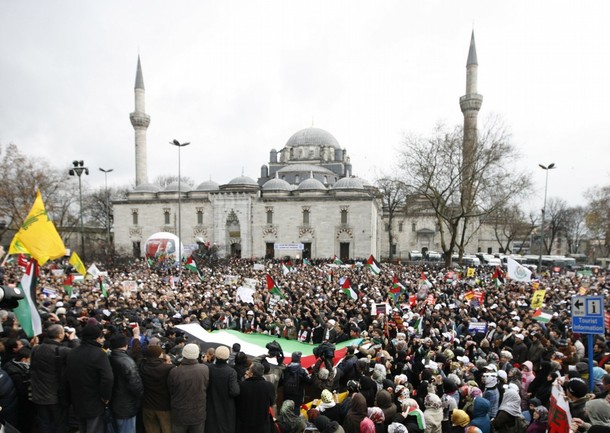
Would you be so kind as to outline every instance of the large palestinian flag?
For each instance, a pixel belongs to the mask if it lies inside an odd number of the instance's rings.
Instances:
[[[302,353],[301,363],[303,367],[307,368],[313,365],[316,361],[312,351],[316,346],[292,340],[288,340],[261,334],[247,334],[232,330],[207,331],[197,324],[186,324],[184,325],[177,325],[178,328],[199,340],[206,343],[212,343],[211,346],[224,345],[230,348],[235,343],[239,343],[243,352],[250,356],[255,357],[267,353],[266,344],[275,340],[279,343],[283,350],[286,364],[290,363],[291,353],[298,351]],[[334,364],[344,357],[348,346],[358,344],[362,339],[353,339],[335,345],[335,351]],[[271,364],[275,363],[275,359],[267,359]]]

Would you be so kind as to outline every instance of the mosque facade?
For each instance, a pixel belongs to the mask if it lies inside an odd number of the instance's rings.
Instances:
[[[291,136],[280,150],[270,150],[268,163],[261,167],[260,177],[256,180],[242,174],[223,185],[207,180],[194,188],[175,182],[162,189],[148,182],[146,144],[146,131],[151,119],[145,111],[145,91],[141,64],[138,58],[135,86],[135,111],[129,115],[135,134],[136,186],[125,199],[113,201],[114,225],[114,248],[119,253],[143,256],[146,239],[158,232],[179,233],[183,246],[193,248],[199,240],[217,245],[221,255],[251,258],[292,256],[298,258],[314,258],[367,259],[371,254],[378,258],[388,257],[409,258],[411,251],[440,250],[440,238],[433,212],[417,205],[407,206],[394,220],[392,229],[394,236],[393,245],[389,244],[387,219],[379,190],[368,181],[353,175],[349,156],[333,135],[325,130],[312,127],[299,130]],[[469,54],[466,99],[483,100],[476,92],[476,54],[473,36]],[[470,250],[487,252],[494,249],[492,235],[482,228],[469,244]],[[476,136],[476,116],[479,106],[461,102],[466,120]]]

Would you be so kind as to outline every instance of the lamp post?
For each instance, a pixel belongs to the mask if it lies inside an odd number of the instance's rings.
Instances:
[[[79,214],[80,225],[81,245],[81,253],[84,259],[86,256],[85,252],[84,239],[83,211],[82,200],[82,187],[81,178],[82,174],[89,175],[89,171],[87,167],[84,167],[84,161],[82,160],[79,161],[75,160],[72,162],[73,166],[69,171],[69,176],[78,176],[79,186],[79,203],[80,207]]]
[[[182,194],[181,187],[181,148],[189,145],[190,142],[181,143],[175,139],[169,143],[178,147],[178,237],[177,256],[179,267],[178,278],[179,276],[179,284],[182,285],[182,281],[181,279],[182,273],[181,240],[181,198]]]
[[[539,163],[539,167],[545,170],[545,184],[544,201],[542,211],[541,234],[541,242],[539,254],[538,270],[541,274],[542,270],[542,256],[544,245],[544,230],[545,216],[547,196],[548,180],[548,175],[549,171],[556,168],[554,163],[552,163],[547,166],[540,164]]]
[[[107,236],[107,241],[109,249],[111,245],[110,226],[110,215],[109,198],[109,194],[107,182],[107,177],[108,173],[112,172],[114,169],[107,169],[99,168],[100,171],[104,173],[105,179],[105,198],[106,214]]]

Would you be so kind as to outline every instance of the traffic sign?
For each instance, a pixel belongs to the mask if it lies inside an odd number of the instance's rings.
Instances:
[[[605,314],[603,296],[573,296],[571,300],[572,326],[572,331],[576,333],[589,334],[605,334],[604,312]]]

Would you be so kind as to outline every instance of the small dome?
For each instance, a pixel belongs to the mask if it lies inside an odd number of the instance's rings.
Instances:
[[[307,190],[321,190],[325,191],[326,187],[318,180],[314,178],[308,178],[300,183],[297,189],[300,191]]]
[[[289,139],[286,144],[286,147],[311,146],[330,146],[337,149],[341,149],[339,143],[333,135],[326,131],[318,128],[311,127],[295,132]]]
[[[180,188],[181,189],[184,191],[184,187],[181,182],[180,187],[179,189],[179,186],[178,181],[173,181],[175,182],[172,182],[163,189],[164,192],[178,192]]]
[[[340,179],[334,184],[333,189],[364,189],[362,182],[359,178],[353,177],[345,177]]]
[[[355,178],[361,182],[364,188],[371,188],[375,187],[371,182],[363,178],[359,177],[356,176]]]
[[[290,184],[283,179],[275,178],[266,182],[263,186],[263,190],[266,191],[280,190],[283,191],[291,191]]]
[[[251,178],[247,176],[242,175],[231,180],[228,184],[229,185],[241,185],[258,186],[258,183]]]
[[[199,191],[215,191],[219,190],[219,184],[211,180],[209,180],[203,182],[197,186],[196,190]]]
[[[148,183],[144,183],[144,184],[139,185],[135,188],[134,188],[133,192],[144,192],[155,193],[160,191],[160,187],[156,185]]]

